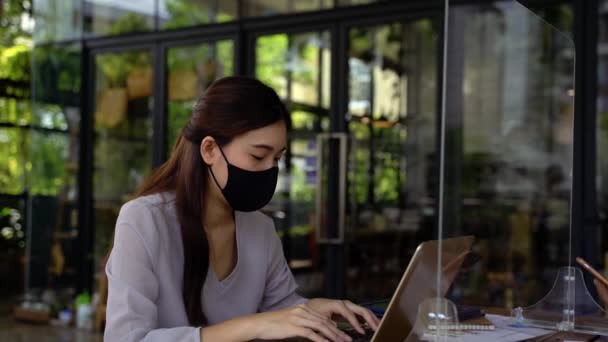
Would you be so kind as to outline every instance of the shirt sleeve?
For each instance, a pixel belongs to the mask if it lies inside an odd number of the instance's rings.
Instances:
[[[161,341],[200,342],[200,329],[193,327],[182,327],[158,329],[157,325],[158,309],[156,303],[159,291],[159,284],[157,276],[154,272],[152,259],[144,240],[137,230],[128,223],[120,222],[116,226],[114,246],[106,266],[106,272],[108,279],[108,298],[106,316],[106,327],[104,335],[104,341],[119,341],[126,342],[143,341],[150,342]]]
[[[273,227],[267,237],[268,242],[268,267],[266,285],[261,310],[263,312],[283,309],[291,306],[307,302],[307,300],[296,293],[297,285],[285,259],[281,242]]]

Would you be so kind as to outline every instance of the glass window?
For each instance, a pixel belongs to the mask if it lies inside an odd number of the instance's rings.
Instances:
[[[79,108],[80,104],[81,54],[79,45],[52,45],[47,46],[38,46],[33,50],[32,67],[34,77],[32,81],[33,97],[35,103],[32,124],[35,126],[50,129],[57,129],[66,131],[70,129],[78,129],[80,115]]]
[[[28,294],[34,294],[37,290],[46,288],[51,284],[56,284],[59,298],[70,299],[77,284],[78,276],[77,271],[85,261],[81,256],[82,251],[78,248],[80,228],[78,224],[79,192],[78,186],[80,142],[80,66],[81,52],[79,43],[67,45],[43,45],[34,47],[32,62],[32,110],[31,129],[28,133],[31,143],[28,147],[28,159],[25,165],[28,175],[29,198],[33,215],[28,223],[29,245],[27,258],[28,262]],[[65,309],[71,304],[63,299],[58,305]]]
[[[329,39],[329,33],[309,33],[289,35],[284,33],[259,37],[256,42],[256,77],[275,89],[281,98],[289,101],[295,107],[317,106],[327,108],[329,104],[330,71],[328,67],[330,62]]]
[[[226,22],[238,19],[238,1],[232,0],[159,0],[159,18],[160,24],[163,29],[174,29],[205,24]]]
[[[99,35],[118,35],[128,33],[149,31],[154,30],[155,7],[156,9],[155,0],[138,0],[128,1],[106,0],[84,0],[83,19],[84,32],[88,34]]]
[[[35,24],[34,31],[34,40],[37,42],[51,42],[79,38],[82,34],[82,18],[81,1],[77,0],[66,0],[62,1],[48,0],[33,0],[33,7]]]
[[[50,133],[34,130],[32,133],[32,141],[30,155],[30,160],[26,167],[31,170],[30,177],[30,190],[33,195],[58,196],[62,195],[72,197],[76,196],[77,187],[76,189],[78,163],[77,165],[78,156],[73,153],[70,156],[70,137],[68,133]]]
[[[95,231],[95,259],[98,263],[108,252],[117,216],[120,208],[148,174],[151,170],[152,104],[152,76],[151,55],[149,51],[127,51],[123,52],[97,54],[95,58],[96,75],[94,113],[93,203]]]
[[[347,121],[352,139],[350,181],[350,201],[353,205],[349,237],[351,243],[347,267],[348,297],[360,300],[389,297],[395,289],[409,258],[413,253],[419,239],[423,239],[434,229],[435,167],[433,162],[436,148],[437,52],[436,29],[429,18],[403,22],[396,22],[375,26],[354,27],[349,30],[348,71],[349,92]]]
[[[167,62],[169,71],[168,78],[168,128],[167,151],[171,151],[181,130],[188,121],[197,98],[214,80],[233,74],[233,41],[226,40],[210,43],[204,43],[192,46],[175,47],[168,50]]]
[[[315,197],[317,193],[317,149],[316,140],[317,134],[329,130],[329,118],[331,58],[331,47],[328,31],[291,34],[281,33],[261,36],[256,39],[256,64],[255,75],[275,90],[287,106],[291,114],[291,127],[287,152],[281,161],[278,185],[273,200],[264,210],[275,219],[278,232],[282,238],[285,251],[290,267],[296,273],[301,292],[309,295],[321,295],[323,286],[322,265],[323,261],[320,256],[319,246],[314,243],[314,227],[316,218]]]

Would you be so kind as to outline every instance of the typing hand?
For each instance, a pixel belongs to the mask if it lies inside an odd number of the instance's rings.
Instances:
[[[367,323],[374,331],[377,330],[379,323],[379,319],[369,310],[346,300],[334,300],[318,298],[309,300],[305,305],[329,319],[334,315],[340,315],[348,321],[357,332],[364,334],[364,330],[356,317],[359,316],[364,319]]]
[[[336,342],[351,341],[352,339],[342,331],[338,329],[336,324],[328,318],[314,311],[305,304],[302,304],[282,310],[262,313],[251,316],[255,321],[255,325],[257,332],[256,337],[260,339],[267,340],[283,339],[295,337],[302,337],[315,342],[325,342],[329,341]]]

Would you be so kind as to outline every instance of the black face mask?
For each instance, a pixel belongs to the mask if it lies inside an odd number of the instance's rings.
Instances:
[[[251,171],[239,168],[231,164],[227,159],[222,149],[220,148],[221,153],[227,164],[228,174],[226,186],[222,189],[217,180],[210,166],[209,169],[216,184],[221,191],[228,204],[236,211],[248,212],[255,211],[260,209],[270,202],[276,187],[278,176],[278,167],[273,167],[263,171]]]

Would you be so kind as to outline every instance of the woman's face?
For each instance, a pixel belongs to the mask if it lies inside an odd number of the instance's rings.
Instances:
[[[278,161],[283,155],[285,151],[287,142],[287,132],[285,124],[282,120],[277,123],[247,132],[234,138],[230,143],[222,147],[222,149],[228,161],[233,165],[242,169],[253,171],[261,171],[266,170],[278,165]],[[200,151],[204,161],[210,166],[220,186],[224,188],[227,182],[227,166],[226,161],[223,157],[219,148],[214,139],[210,137],[206,137],[201,144]]]

